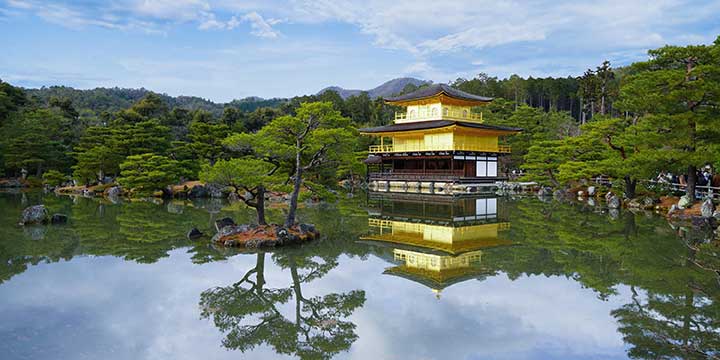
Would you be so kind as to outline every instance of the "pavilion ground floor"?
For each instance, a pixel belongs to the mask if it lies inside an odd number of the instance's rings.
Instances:
[[[499,153],[452,152],[436,152],[434,153],[420,153],[404,154],[390,153],[373,156],[366,161],[368,168],[368,182],[370,189],[375,191],[402,192],[435,193],[480,192],[484,190],[491,190],[499,182],[507,180],[499,166]]]

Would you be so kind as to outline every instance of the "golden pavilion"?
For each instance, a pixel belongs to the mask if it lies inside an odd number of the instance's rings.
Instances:
[[[434,201],[423,201],[410,198],[382,197],[374,203],[369,214],[369,234],[360,239],[365,242],[385,249],[389,261],[397,265],[384,270],[385,274],[397,276],[419,283],[429,288],[439,296],[440,292],[451,285],[471,279],[478,279],[494,272],[482,265],[484,249],[510,245],[510,241],[502,239],[499,233],[509,228],[509,223],[502,220],[503,216],[498,214],[498,198],[439,198]]]
[[[386,103],[407,108],[404,113],[396,113],[394,124],[377,127],[360,129],[360,133],[379,138],[379,144],[371,146],[367,160],[369,185],[372,190],[389,190],[396,188],[406,191],[441,193],[474,192],[479,187],[491,185],[506,179],[498,165],[500,157],[511,152],[510,146],[501,144],[501,138],[523,131],[518,128],[491,125],[484,123],[482,112],[473,112],[473,109],[487,105],[493,99],[467,93],[443,84],[435,84],[404,95],[385,99]]]

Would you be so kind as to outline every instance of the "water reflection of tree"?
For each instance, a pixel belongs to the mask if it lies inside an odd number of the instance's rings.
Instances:
[[[222,343],[226,348],[246,351],[262,344],[269,345],[278,353],[298,356],[303,359],[328,359],[340,352],[347,350],[357,338],[354,324],[346,319],[359,307],[363,306],[365,299],[365,292],[356,290],[343,293],[333,293],[322,296],[307,297],[303,293],[303,285],[322,277],[338,264],[334,260],[325,261],[296,249],[274,255],[275,262],[290,272],[291,286],[287,288],[265,288],[264,271],[265,253],[257,254],[256,266],[247,272],[241,280],[229,286],[210,289],[202,293],[200,302],[203,318],[212,318],[215,324],[226,336]],[[294,314],[287,316],[278,308],[285,304],[294,305]]]
[[[717,358],[720,354],[720,288],[712,264],[717,264],[717,251],[708,251],[710,246],[717,250],[717,244],[688,236],[680,239],[663,218],[623,212],[618,218],[610,219],[587,208],[529,201],[508,204],[513,207],[513,225],[509,234],[515,242],[523,245],[512,249],[496,260],[497,266],[516,276],[538,266],[540,273],[570,276],[585,286],[598,292],[599,298],[606,299],[610,295],[618,293],[616,286],[623,284],[631,287],[633,300],[612,312],[629,347],[628,354],[633,358],[656,359],[688,358],[692,359]],[[535,265],[523,264],[526,260],[538,261]]]
[[[720,354],[720,323],[718,319],[720,311],[716,302],[710,300],[706,297],[695,293],[692,289],[687,289],[685,294],[663,294],[648,292],[646,296],[642,296],[636,292],[633,295],[633,301],[612,312],[613,316],[617,318],[620,332],[623,334],[625,341],[631,344],[629,355],[634,358],[651,359],[700,359],[717,358]]]
[[[687,253],[682,263],[672,269],[676,276],[663,278],[667,282],[661,291],[651,288],[647,290],[644,297],[632,287],[632,302],[612,312],[620,325],[619,329],[627,343],[633,344],[628,353],[634,358],[653,359],[720,359],[720,304],[718,300],[720,292],[715,279],[705,269],[697,267],[698,248],[707,245],[706,239],[696,238],[685,233],[682,238],[687,246]]]

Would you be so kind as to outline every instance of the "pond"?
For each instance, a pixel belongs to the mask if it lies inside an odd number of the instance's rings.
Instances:
[[[300,211],[300,221],[315,224],[324,236],[319,240],[302,246],[263,252],[244,252],[213,247],[208,240],[190,241],[184,235],[193,226],[210,233],[215,220],[229,215],[239,222],[250,222],[254,216],[245,206],[216,200],[159,202],[137,201],[114,204],[105,200],[27,193],[0,193],[0,353],[3,359],[293,359],[548,359],[703,358],[720,354],[720,311],[717,275],[692,265],[696,254],[686,245],[688,240],[659,216],[645,213],[607,213],[599,208],[530,197],[427,198],[359,196],[332,204],[307,205]],[[71,219],[67,225],[21,227],[16,224],[24,207],[41,203]],[[284,209],[271,206],[268,218],[280,222]]]

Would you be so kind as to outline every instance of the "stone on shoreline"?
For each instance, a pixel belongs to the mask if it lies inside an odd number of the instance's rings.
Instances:
[[[627,208],[644,209],[648,210],[654,208],[656,200],[651,197],[647,196],[643,196],[629,200],[626,204]]]
[[[712,200],[712,199],[707,198],[702,204],[701,209],[701,216],[705,218],[709,218],[713,217],[713,214],[715,210],[715,206]]]
[[[122,193],[122,189],[118,186],[113,186],[107,189],[106,188],[104,195],[107,197],[119,197]]]
[[[26,187],[26,184],[22,182],[18,179],[0,179],[0,188],[19,188]]]
[[[612,194],[610,195],[612,196],[607,197],[607,204],[609,209],[618,209],[621,207],[621,203],[619,198],[616,195]]]
[[[196,185],[191,188],[187,193],[187,197],[192,199],[195,198],[206,198],[210,196],[210,194],[207,189],[204,185]]]
[[[595,186],[589,186],[587,189],[587,194],[590,196],[594,196],[596,192],[596,190]]]
[[[678,208],[683,209],[688,208],[686,207],[692,206],[692,200],[686,195],[682,195],[684,196],[681,196],[678,202]]]

